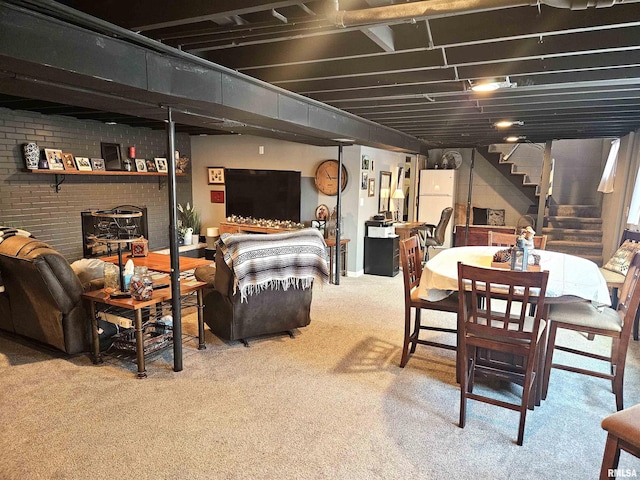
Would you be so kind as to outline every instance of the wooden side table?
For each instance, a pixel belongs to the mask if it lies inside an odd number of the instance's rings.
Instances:
[[[137,363],[137,378],[146,378],[145,353],[143,315],[143,309],[153,307],[162,309],[162,304],[171,299],[171,286],[154,290],[152,299],[138,301],[131,298],[113,298],[102,289],[84,293],[82,297],[90,303],[93,358],[93,364],[102,363],[99,344],[97,315],[98,311],[108,311],[110,307],[116,307],[122,312],[130,312],[134,315],[135,348]],[[181,298],[188,296],[195,293],[197,297],[198,321],[198,349],[206,349],[204,327],[203,306],[203,294],[202,289],[208,284],[198,281],[181,282]],[[183,340],[173,338],[173,342]],[[174,365],[178,359],[174,357]]]
[[[336,239],[335,237],[330,237],[325,239],[325,242],[330,251],[329,256],[330,283],[334,283],[334,271],[333,260],[335,255]],[[348,258],[348,244],[350,241],[350,239],[342,238],[340,240],[341,267],[341,272],[342,276],[346,276],[346,265]]]

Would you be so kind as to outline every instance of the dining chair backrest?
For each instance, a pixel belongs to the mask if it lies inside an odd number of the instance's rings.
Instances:
[[[545,307],[544,303],[549,271],[529,272],[493,269],[471,266],[458,262],[459,291],[470,291],[471,295],[459,295],[461,304],[459,315],[464,327],[463,334],[491,338],[522,340],[532,340],[538,331]],[[532,324],[528,314],[529,308],[534,302],[536,306]]]
[[[628,341],[640,302],[640,286],[638,282],[640,278],[640,252],[636,252],[633,257],[623,284],[618,293],[618,303],[616,307],[618,314],[623,320],[623,330],[621,336],[622,342]]]
[[[510,247],[515,245],[518,235],[510,233],[506,233],[494,231],[488,231],[488,246],[497,246]],[[546,249],[547,235],[536,235],[533,239],[535,249],[543,250]]]
[[[548,313],[544,303],[549,272],[508,271],[471,266],[458,262],[458,273],[459,308],[458,315],[459,343],[459,371],[461,399],[460,406],[460,426],[464,428],[466,420],[466,408],[467,398],[520,412],[517,444],[522,446],[527,410],[537,404],[537,375],[542,369],[539,339],[545,338],[546,324],[542,319]],[[523,388],[519,403],[510,402],[474,391],[473,386],[477,374],[520,384]],[[537,304],[532,318],[529,314],[535,300]],[[481,306],[482,298],[485,308]]]
[[[414,235],[407,239],[400,242],[400,249],[401,265],[403,273],[405,296],[405,301],[410,303],[412,290],[418,286],[422,273],[422,251],[419,242],[418,237]]]

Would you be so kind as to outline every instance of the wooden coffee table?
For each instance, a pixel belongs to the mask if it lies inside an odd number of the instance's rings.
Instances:
[[[145,266],[150,270],[166,273],[171,273],[171,259],[170,255],[160,254],[151,252],[145,257],[132,257],[129,255],[123,256],[123,262],[131,258],[136,266]],[[179,256],[179,271],[191,270],[204,265],[209,265],[213,262],[204,258],[196,258]],[[106,257],[101,257],[102,260],[108,262],[118,264],[118,256],[116,255]]]

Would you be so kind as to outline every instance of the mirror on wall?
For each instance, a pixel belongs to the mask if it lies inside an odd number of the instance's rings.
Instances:
[[[384,213],[390,211],[390,207],[391,185],[392,176],[391,172],[385,171],[381,171],[380,174],[379,201],[379,213]]]

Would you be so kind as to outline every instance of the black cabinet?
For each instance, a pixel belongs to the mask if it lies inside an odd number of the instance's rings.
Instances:
[[[365,237],[364,252],[365,256],[364,267],[364,273],[385,276],[396,276],[399,272],[400,257],[399,248],[399,237],[382,238]]]

